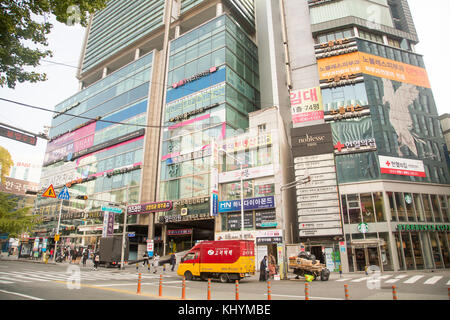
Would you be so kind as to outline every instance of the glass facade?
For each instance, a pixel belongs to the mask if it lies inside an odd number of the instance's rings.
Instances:
[[[65,186],[69,186],[70,201],[63,201],[61,224],[62,236],[76,237],[85,233],[94,236],[101,236],[101,230],[95,230],[95,226],[103,225],[101,206],[108,202],[119,202],[138,203],[140,189],[143,158],[145,126],[147,122],[147,99],[152,69],[153,55],[150,53],[109,75],[86,89],[79,92],[56,107],[58,111],[79,115],[87,118],[74,117],[63,114],[54,116],[50,133],[51,139],[47,146],[40,184],[43,189],[52,184],[57,194]],[[55,231],[61,201],[57,199],[41,198],[37,200],[35,212],[44,216],[45,226],[50,233]],[[88,200],[75,199],[77,195],[88,195]],[[118,214],[115,219],[118,225],[124,218]],[[129,223],[136,223],[136,216],[130,217]]]
[[[383,270],[394,270],[394,254],[398,259],[399,270],[414,270],[448,268],[450,262],[448,252],[448,230],[444,232],[446,224],[442,223],[445,215],[448,223],[448,205],[450,201],[450,197],[444,195],[420,194],[405,192],[386,192],[386,196],[389,200],[388,207],[390,212],[385,212],[383,192],[370,192],[372,193],[351,194],[341,195],[342,210],[347,242],[349,267],[349,271],[364,271],[364,266],[374,264],[379,266],[383,265]],[[368,233],[352,232],[348,230],[357,230],[354,226],[364,221],[370,225]],[[389,233],[392,233],[392,238],[395,243],[396,252],[391,252]],[[386,222],[389,217],[392,224],[390,231],[386,224],[376,226],[375,223]],[[377,249],[381,260],[381,264],[376,258]],[[396,227],[397,224],[409,226],[405,228]],[[436,221],[436,217],[440,217],[441,221]],[[376,229],[376,234],[370,231]]]
[[[235,135],[248,127],[248,113],[258,109],[259,93],[259,83],[257,49],[255,45],[240,27],[227,15],[223,15],[171,41],[170,49],[168,83],[170,87],[167,92],[164,113],[164,124],[161,159],[160,189],[159,200],[169,200],[189,198],[209,195],[210,150],[209,145],[213,139],[221,139]]]

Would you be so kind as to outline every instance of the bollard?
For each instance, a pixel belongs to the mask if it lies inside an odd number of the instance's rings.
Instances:
[[[235,282],[235,300],[239,300],[239,282],[237,279]]]
[[[207,300],[211,300],[211,280],[209,277],[208,281],[208,285],[207,296]]]
[[[450,286],[448,289],[448,293],[449,299],[450,301]]]
[[[305,300],[309,300],[309,284],[307,283],[305,283]]]
[[[151,264],[147,263],[148,268],[148,272],[150,272],[150,265]]]
[[[397,294],[396,287],[395,285],[392,286],[393,296],[393,300],[398,300]]]
[[[138,263],[136,263],[136,271],[138,271],[139,265],[138,267]]]
[[[138,278],[138,282],[137,293],[140,294],[141,292],[141,273],[140,272]]]
[[[268,287],[268,300],[271,300],[271,284],[270,279],[267,283]]]
[[[185,276],[183,276],[182,285],[182,295],[181,299],[184,300],[186,299],[185,292]]]
[[[162,294],[162,275],[160,275],[159,286],[159,295],[161,298]]]
[[[344,285],[345,291],[345,300],[350,300],[349,295],[348,285],[346,284]]]

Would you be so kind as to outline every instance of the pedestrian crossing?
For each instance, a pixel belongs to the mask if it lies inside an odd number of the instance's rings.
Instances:
[[[124,281],[137,280],[137,274],[131,273],[116,273],[105,271],[85,271],[81,270],[78,272],[77,270],[57,271],[46,271],[24,270],[22,271],[0,271],[0,285],[4,284],[25,283],[39,282],[60,281],[66,282],[67,281],[72,281],[74,278],[79,276],[80,281],[97,281],[120,280]],[[158,274],[141,274],[142,280],[159,279],[160,275]],[[164,275],[165,278],[169,278],[172,276]]]
[[[446,283],[447,286],[450,285],[450,281],[442,276],[434,276],[428,277],[424,275],[406,275],[401,275],[366,275],[362,277],[358,278],[340,278],[335,280],[336,282],[340,282],[361,283],[365,281],[377,279],[381,281],[382,283],[387,284],[395,284],[399,283],[408,284],[415,284],[434,285],[440,283]]]

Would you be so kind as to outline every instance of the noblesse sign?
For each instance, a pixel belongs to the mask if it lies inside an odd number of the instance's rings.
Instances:
[[[331,124],[323,124],[321,125],[317,125],[299,128],[293,128],[291,132],[292,141],[293,157],[300,157],[316,155],[323,154],[332,153],[334,149],[332,137]]]

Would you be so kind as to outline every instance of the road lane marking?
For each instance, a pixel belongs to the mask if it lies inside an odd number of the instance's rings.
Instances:
[[[424,282],[424,284],[434,284],[442,278],[442,276],[435,276],[431,278]]]
[[[411,284],[409,283],[414,283],[421,278],[425,276],[423,275],[417,275],[415,276],[414,276],[411,278],[403,282],[404,283]]]
[[[123,289],[110,288],[98,286],[84,284],[80,284],[81,287],[90,288],[101,290],[111,291],[116,292],[130,294],[140,296],[145,296],[159,299],[180,300],[181,300],[181,297],[165,296],[161,296],[153,294],[143,293],[138,294],[134,291],[122,290]],[[55,283],[68,284],[68,282],[60,281],[54,281]],[[187,298],[186,300],[192,300]]]
[[[343,300],[345,299],[339,298],[317,297],[309,296],[310,299],[328,300]],[[289,295],[275,294],[271,294],[271,296],[289,297],[298,298],[304,299],[306,297],[304,296]],[[263,295],[267,296],[267,293]]]
[[[12,292],[4,290],[0,290],[0,292],[3,292],[4,293],[16,295],[26,298],[33,300],[45,300],[40,298],[27,295],[15,292]]]
[[[394,283],[408,276],[409,275],[400,275],[398,276],[397,276],[393,279],[391,279],[384,282],[386,283]]]

